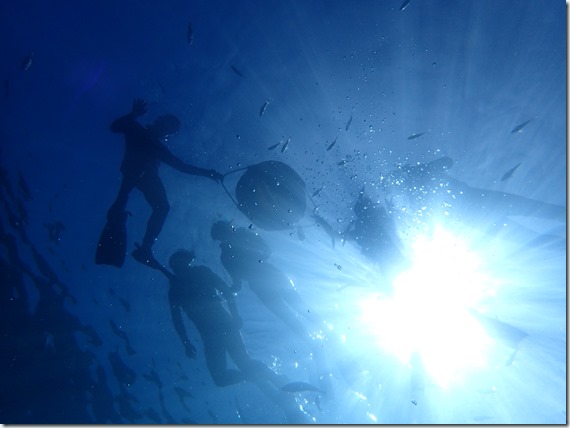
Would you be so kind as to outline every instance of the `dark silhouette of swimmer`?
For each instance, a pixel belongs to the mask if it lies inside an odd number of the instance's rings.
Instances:
[[[566,221],[566,210],[564,206],[555,205],[505,192],[476,188],[449,176],[446,171],[452,167],[454,161],[448,157],[443,157],[425,164],[405,165],[390,173],[383,181],[385,191],[393,196],[408,198],[406,204],[426,221],[441,218],[446,218],[463,221],[482,229],[487,235],[494,235],[505,230],[505,225],[508,223],[512,236],[524,239],[528,242],[540,243],[560,239],[553,236],[537,234],[515,223],[511,217],[518,216],[541,218],[562,222]]]
[[[166,164],[184,173],[206,177],[219,182],[224,177],[213,169],[208,170],[191,165],[184,162],[172,154],[161,141],[176,133],[180,127],[180,122],[176,116],[169,114],[160,116],[146,127],[137,122],[137,118],[147,113],[148,109],[147,103],[141,99],[135,99],[130,113],[115,120],[111,125],[112,132],[125,134],[125,152],[121,167],[121,172],[123,176],[122,183],[115,201],[109,210],[107,216],[108,221],[119,219],[118,224],[126,220],[126,206],[130,192],[135,188],[141,191],[152,209],[152,213],[148,221],[146,231],[141,245],[133,251],[132,256],[138,261],[146,264],[152,256],[152,247],[162,228],[170,208],[164,187],[158,173],[158,168],[161,162]]]
[[[361,249],[362,254],[366,256],[369,260],[376,262],[387,276],[391,278],[402,270],[408,263],[401,251],[402,245],[397,234],[395,225],[392,218],[382,204],[379,202],[374,203],[362,190],[354,207],[354,214],[355,218],[349,225],[343,235],[345,240],[354,240]]]
[[[169,264],[172,272],[159,264],[154,258],[150,259],[148,265],[162,272],[169,280],[169,298],[172,320],[176,331],[185,348],[186,355],[191,358],[195,358],[196,350],[189,339],[183,323],[182,311],[197,328],[202,340],[207,366],[212,379],[216,385],[222,387],[248,381],[254,382],[266,395],[285,410],[290,423],[306,422],[303,415],[296,409],[293,401],[280,391],[280,387],[288,382],[287,377],[279,375],[261,362],[251,358],[246,349],[240,333],[241,323],[230,287],[217,275],[205,266],[194,266],[195,253],[187,250],[178,250],[169,257]],[[231,357],[238,369],[227,368],[227,354]],[[223,306],[224,300],[229,306],[231,314]]]
[[[309,308],[297,292],[285,274],[267,261],[271,254],[271,250],[261,236],[246,228],[234,228],[230,222],[218,221],[212,225],[211,234],[213,239],[220,242],[222,264],[233,280],[232,290],[239,291],[242,287],[242,282],[247,282],[250,288],[264,305],[287,325],[294,332],[304,340],[310,340],[310,334],[299,316],[308,320],[310,313]]]

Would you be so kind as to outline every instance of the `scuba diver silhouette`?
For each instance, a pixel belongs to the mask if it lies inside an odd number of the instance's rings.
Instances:
[[[194,266],[195,254],[191,251],[181,249],[174,252],[169,259],[170,271],[160,264],[151,256],[147,265],[162,272],[169,281],[169,303],[171,310],[171,315],[175,330],[184,346],[186,355],[190,358],[195,358],[196,350],[188,337],[182,318],[182,311],[195,326],[202,340],[208,370],[213,381],[217,386],[222,387],[248,381],[257,385],[264,394],[284,410],[289,423],[307,423],[306,415],[300,411],[294,400],[281,389],[288,384],[288,378],[273,371],[259,360],[251,358],[246,349],[240,332],[241,322],[231,288],[207,266]],[[238,369],[227,368],[227,354],[228,354]],[[228,305],[230,313],[224,308],[223,301]]]
[[[494,235],[509,230],[513,239],[524,239],[529,245],[560,242],[560,237],[539,234],[529,230],[513,221],[510,217],[519,216],[541,218],[562,222],[566,222],[566,207],[548,203],[501,191],[476,188],[450,176],[445,172],[453,166],[453,160],[445,156],[425,164],[404,165],[382,178],[382,186],[387,195],[400,199],[408,212],[414,212],[423,224],[428,224],[440,218],[462,222],[482,230],[487,235]]]
[[[229,221],[216,221],[211,228],[211,236],[213,240],[220,242],[221,254],[220,258],[225,269],[229,274],[232,280],[232,291],[237,292],[241,290],[243,282],[247,282],[251,291],[255,293],[260,302],[277,317],[298,337],[308,346],[312,354],[311,360],[315,367],[314,375],[321,389],[331,391],[330,380],[328,376],[328,367],[321,343],[313,338],[312,334],[305,324],[310,323],[312,327],[317,328],[324,322],[316,313],[301,297],[287,276],[279,269],[267,261],[271,254],[271,250],[263,238],[253,231],[242,227],[234,228]]]
[[[115,120],[111,125],[111,132],[125,134],[125,152],[121,167],[122,182],[115,201],[107,212],[107,222],[97,248],[96,263],[122,266],[126,251],[126,221],[127,217],[126,206],[130,192],[135,188],[139,189],[152,209],[152,213],[148,221],[145,234],[141,245],[136,244],[137,248],[131,254],[138,261],[146,265],[152,256],[152,247],[163,226],[170,208],[164,186],[158,174],[158,168],[161,162],[166,164],[184,173],[206,177],[219,182],[223,179],[222,175],[212,169],[204,169],[186,163],[173,155],[161,141],[179,130],[180,122],[176,116],[169,114],[161,116],[145,127],[136,120],[148,112],[147,102],[141,99],[134,99],[131,112]]]
[[[267,308],[279,318],[294,332],[304,340],[311,342],[311,335],[299,317],[308,319],[308,306],[294,288],[285,274],[267,261],[271,254],[271,250],[264,240],[257,234],[245,228],[234,228],[228,221],[216,221],[211,228],[212,239],[220,242],[222,264],[232,279],[232,290],[237,291],[241,290],[243,281],[247,281],[250,288]]]
[[[363,187],[353,209],[355,217],[344,231],[343,236],[343,241],[353,240],[360,248],[362,254],[370,260],[378,264],[386,276],[391,279],[409,265],[409,261],[404,256],[402,250],[403,246],[397,234],[396,227],[390,214],[380,202],[373,202],[364,192]]]

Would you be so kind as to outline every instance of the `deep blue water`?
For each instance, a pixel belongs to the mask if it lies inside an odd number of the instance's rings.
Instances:
[[[316,1],[99,1],[45,2],[24,0],[0,4],[0,35],[4,43],[0,71],[3,87],[0,97],[0,177],[1,367],[0,423],[282,423],[301,420],[308,423],[566,423],[566,5],[562,0],[476,1],[411,0],[401,11],[402,0]],[[320,391],[276,391],[292,405],[299,419],[287,419],[286,412],[252,382],[216,387],[207,370],[200,338],[190,322],[185,323],[198,355],[188,359],[170,320],[167,278],[128,256],[122,268],[94,264],[96,243],[119,187],[124,138],[108,129],[113,120],[129,112],[135,97],[149,101],[149,113],[139,120],[145,125],[164,112],[178,115],[183,127],[165,143],[184,162],[225,173],[271,159],[286,163],[302,177],[307,189],[305,216],[287,230],[265,231],[241,213],[219,183],[160,166],[171,209],[153,252],[163,264],[177,248],[195,249],[197,260],[227,281],[218,244],[210,238],[210,225],[221,218],[259,233],[273,250],[269,262],[288,276],[306,305],[312,339],[307,343],[264,307],[246,284],[235,300],[243,321],[242,336],[248,352],[291,381],[308,382]],[[398,249],[411,264],[391,275],[391,256],[365,257],[360,240],[341,241],[341,234],[355,218],[354,207],[361,191],[388,211]],[[445,157],[455,161],[441,180],[428,180],[425,189],[401,183],[388,173]],[[134,190],[128,203],[128,254],[142,238],[150,210],[141,193]],[[523,212],[512,212],[511,194],[540,202]],[[314,206],[335,232],[335,245],[311,215]],[[239,176],[236,171],[223,181],[232,194]],[[474,192],[452,191],[449,183],[467,184]],[[554,215],[538,215],[539,207]]]

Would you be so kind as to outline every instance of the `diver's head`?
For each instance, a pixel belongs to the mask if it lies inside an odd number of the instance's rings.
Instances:
[[[175,116],[171,114],[167,114],[157,117],[155,120],[150,126],[152,128],[159,138],[165,138],[178,132],[181,126],[180,120]]]
[[[225,221],[221,220],[214,223],[211,228],[211,236],[213,240],[221,241],[226,239],[230,236],[234,229],[232,225],[231,226],[231,221]]]
[[[170,256],[169,261],[169,265],[176,275],[183,273],[191,265],[195,258],[195,252],[183,249],[179,249]]]
[[[354,207],[354,211],[357,217],[360,217],[365,215],[366,214],[366,210],[373,208],[373,204],[371,199],[368,197],[363,194],[365,193],[360,193],[359,197]]]

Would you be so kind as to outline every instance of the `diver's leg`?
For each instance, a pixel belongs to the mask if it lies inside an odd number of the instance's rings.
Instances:
[[[280,407],[284,412],[287,423],[294,424],[306,424],[310,422],[308,416],[299,407],[294,398],[280,389],[281,387],[289,382],[287,376],[277,374],[260,361],[251,358],[247,352],[239,330],[232,328],[226,332],[225,337],[227,350],[232,359],[242,372],[246,374],[248,380],[255,384],[266,396]]]
[[[118,193],[114,202],[110,208],[107,213],[107,220],[122,218],[124,214],[128,200],[129,195],[132,190],[136,185],[136,181],[134,178],[123,176],[120,187]]]
[[[226,349],[219,341],[220,337],[214,337],[204,341],[204,348],[207,366],[213,381],[218,386],[222,387],[246,381],[246,376],[243,372],[236,370],[227,368],[226,353]]]
[[[458,202],[464,199],[469,205],[465,208],[474,210],[481,215],[489,215],[493,217],[518,216],[536,217],[556,220],[562,222],[566,221],[566,207],[544,202],[505,192],[474,188],[456,180],[450,180],[458,194],[462,193],[462,196],[458,197]]]
[[[527,198],[517,195],[508,193],[482,190],[483,195],[480,200],[487,205],[493,206],[493,209],[498,209],[504,212],[506,216],[521,216],[536,217],[557,220],[563,222],[566,218],[566,211],[565,207],[547,203]]]
[[[157,174],[145,174],[142,178],[137,187],[141,190],[146,200],[152,208],[152,213],[148,221],[146,231],[143,240],[141,248],[150,252],[151,248],[162,229],[170,208],[164,187],[161,180]]]
[[[279,318],[296,334],[304,340],[310,340],[310,336],[308,331],[293,309],[286,303],[286,297],[284,294],[283,284],[280,284],[280,278],[257,278],[249,280],[250,289],[254,292],[262,303],[275,315]]]
[[[263,379],[277,386],[287,383],[287,377],[278,375],[267,366],[260,361],[251,358],[247,351],[239,330],[230,327],[224,334],[225,345],[228,353],[240,371],[246,375],[248,380]]]

